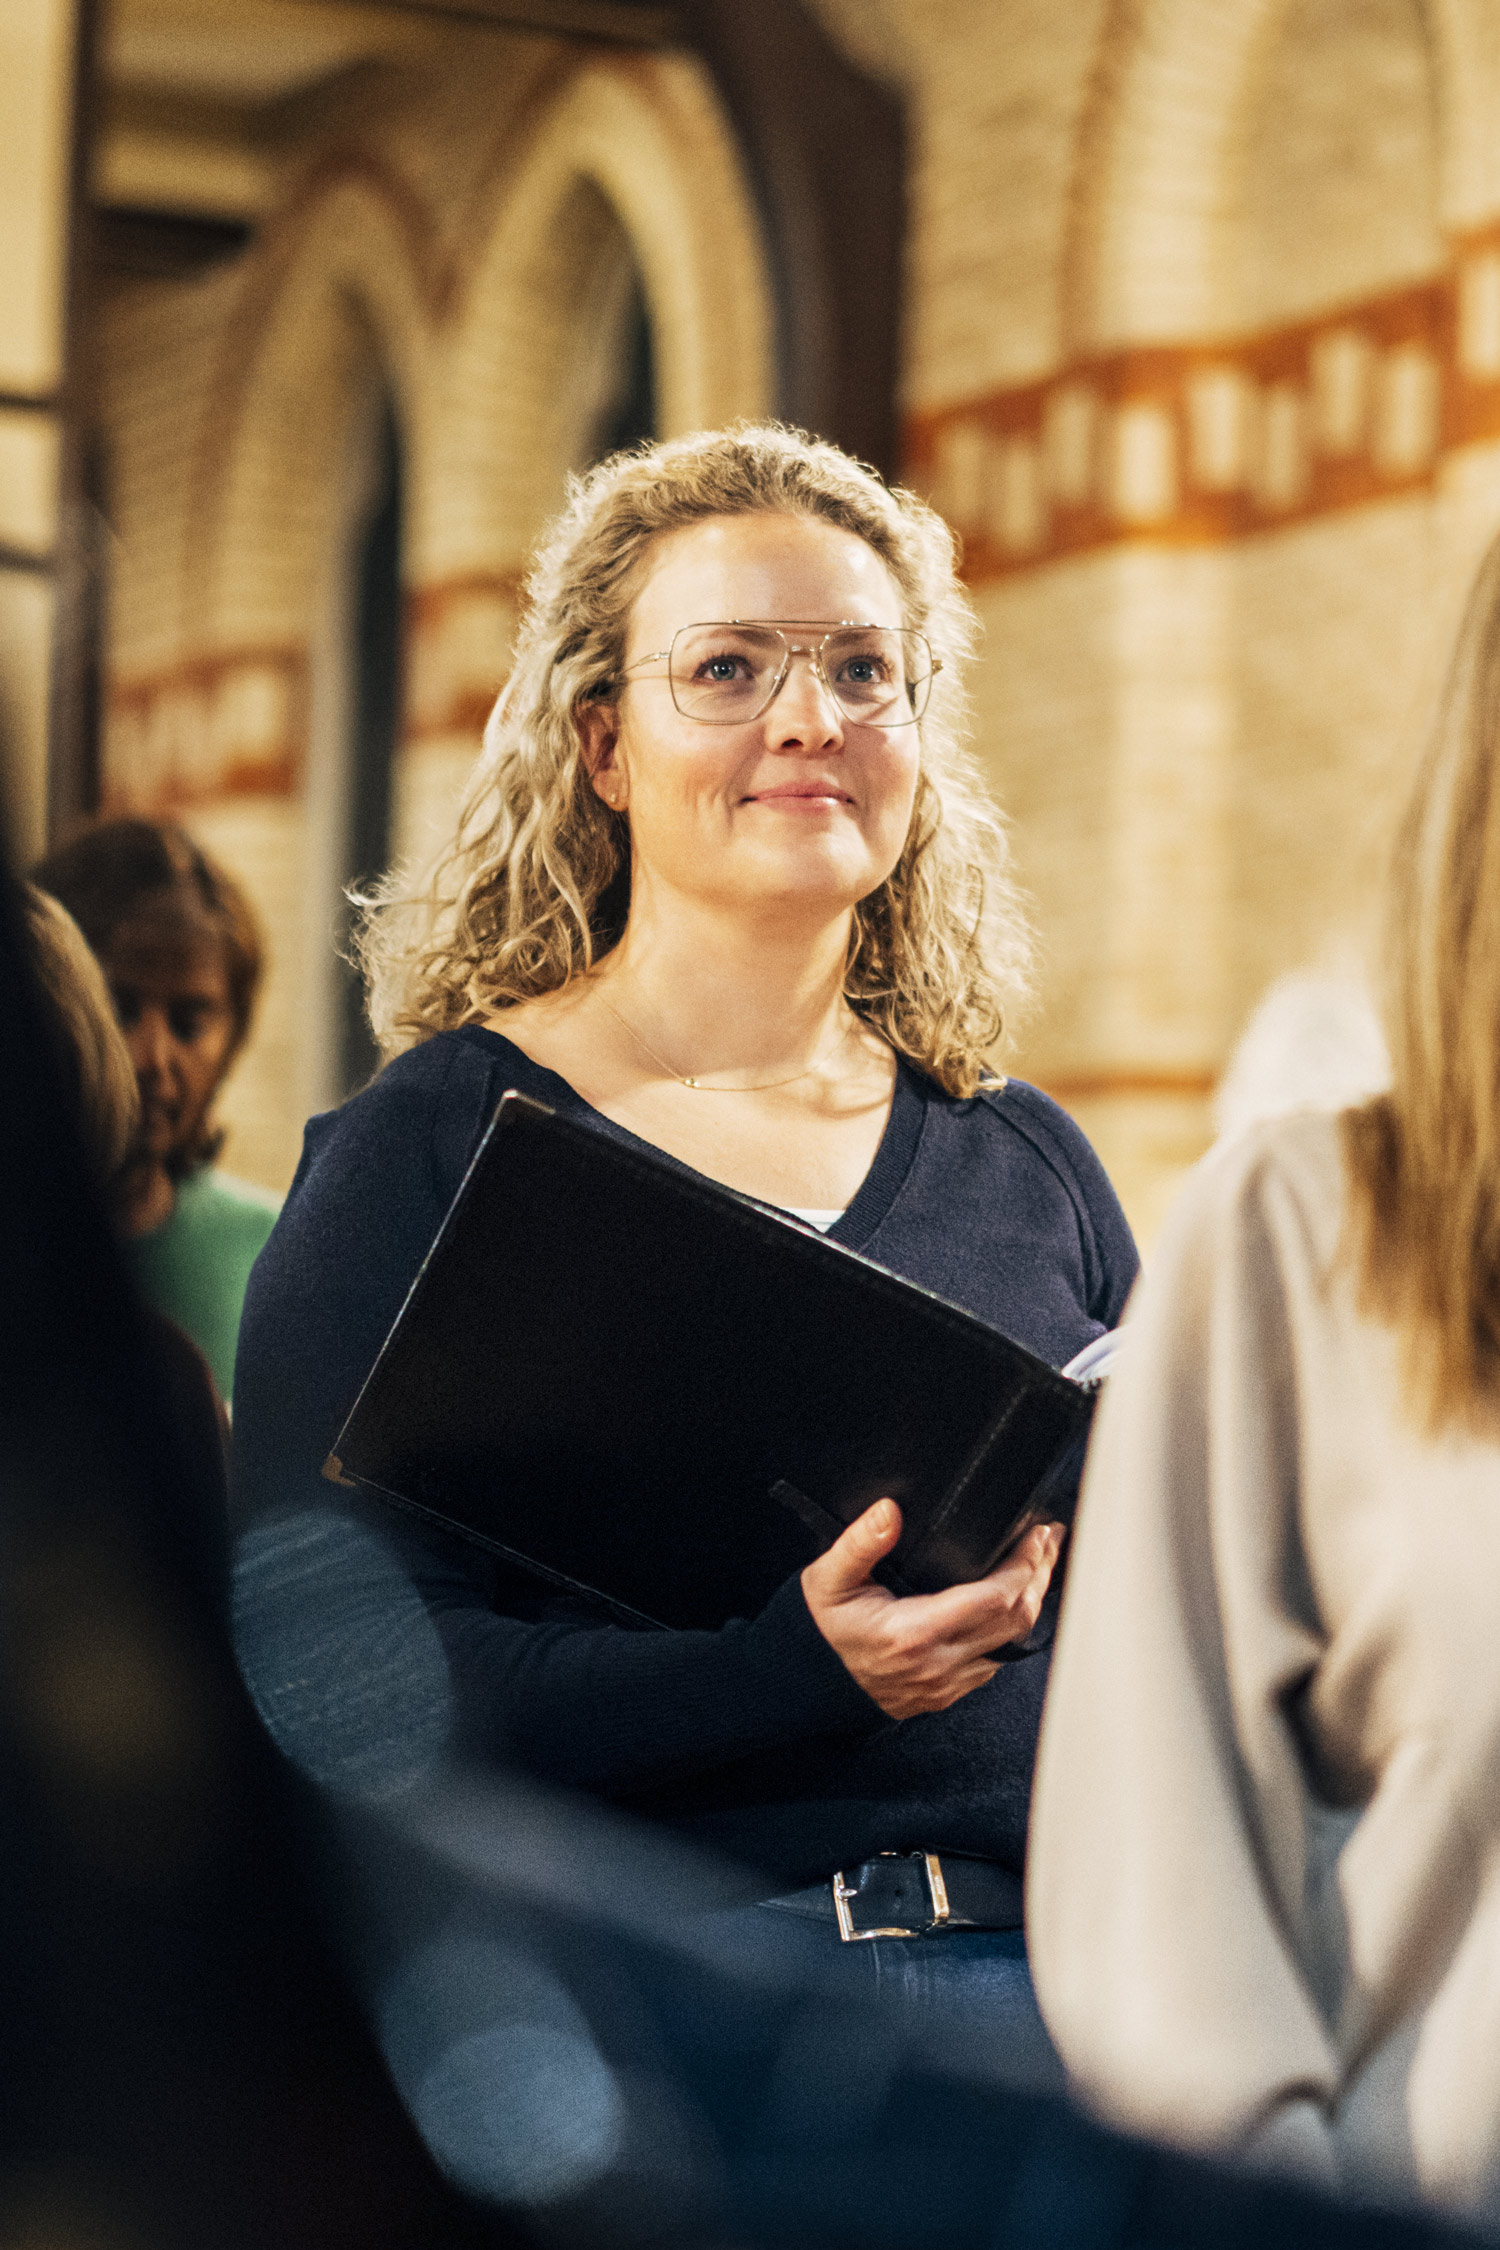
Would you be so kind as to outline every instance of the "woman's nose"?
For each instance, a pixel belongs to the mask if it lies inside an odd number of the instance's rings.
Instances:
[[[148,1007],[142,1009],[131,1029],[127,1041],[138,1076],[166,1076],[172,1067],[173,1043],[170,1026],[164,1009]]]
[[[812,733],[820,743],[842,741],[844,716],[815,655],[811,650],[792,651],[785,677],[766,714],[776,740],[804,740]]]

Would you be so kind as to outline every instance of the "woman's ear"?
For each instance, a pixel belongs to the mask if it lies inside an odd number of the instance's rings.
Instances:
[[[618,758],[619,706],[602,702],[585,702],[576,707],[575,715],[580,737],[583,762],[595,791],[612,810],[624,811],[627,799],[626,777]]]

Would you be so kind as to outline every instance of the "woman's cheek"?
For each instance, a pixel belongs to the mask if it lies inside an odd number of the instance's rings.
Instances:
[[[919,769],[917,756],[900,744],[892,744],[877,773],[877,791],[887,823],[898,825],[904,838],[914,806]]]

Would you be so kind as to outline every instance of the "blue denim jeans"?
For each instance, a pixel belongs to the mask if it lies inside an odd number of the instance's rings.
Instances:
[[[1023,1931],[962,1930],[913,1939],[881,1938],[844,1943],[832,1917],[816,1919],[776,1902],[766,1902],[724,1917],[726,1925],[742,1918],[772,1917],[780,1925],[795,1921],[806,1956],[817,1965],[819,1984],[835,1993],[845,1993],[854,2007],[872,2003],[900,2014],[908,2035],[939,2052],[953,2040],[1010,2081],[1041,2091],[1063,2091],[1065,2071],[1045,2027],[1035,1998]]]

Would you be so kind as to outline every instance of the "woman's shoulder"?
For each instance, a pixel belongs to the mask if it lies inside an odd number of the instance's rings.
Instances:
[[[1257,1121],[1219,1140],[1189,1173],[1164,1226],[1159,1254],[1168,1257],[1195,1244],[1204,1250],[1261,1244],[1279,1266],[1302,1265],[1326,1276],[1333,1268],[1344,1231],[1347,1189],[1343,1112],[1308,1107]]]
[[[454,1191],[500,1096],[521,1076],[506,1042],[467,1026],[436,1034],[390,1059],[366,1086],[335,1109],[312,1117],[305,1128],[303,1154],[288,1202],[296,1203],[315,1180],[357,1173],[369,1180],[387,1166],[409,1173],[413,1164],[430,1164],[435,1187],[446,1196]]]
[[[1000,1082],[982,1087],[975,1103],[979,1112],[999,1119],[1010,1131],[1020,1136],[1045,1163],[1082,1181],[1102,1171],[1100,1161],[1082,1129],[1060,1104],[1036,1085],[1009,1075]]]
[[[1133,1269],[1135,1258],[1133,1237],[1109,1175],[1084,1131],[1059,1103],[1033,1084],[1009,1076],[1001,1084],[983,1088],[974,1103],[976,1113],[1004,1130],[1010,1140],[1023,1146],[1033,1163],[1051,1175],[1068,1195],[1086,1226],[1116,1254],[1125,1254]]]
[[[339,1305],[341,1318],[353,1319],[368,1301],[386,1323],[426,1253],[507,1084],[503,1056],[460,1031],[440,1033],[392,1059],[368,1085],[334,1110],[312,1117],[305,1130],[301,1161],[270,1239],[256,1266],[247,1313],[252,1333],[259,1336],[256,1315],[286,1290]]]
[[[1010,1262],[1024,1240],[1029,1258],[1077,1275],[1080,1298],[1090,1319],[1114,1326],[1138,1272],[1138,1256],[1128,1220],[1104,1168],[1081,1129],[1053,1099],[1024,1081],[1007,1077],[965,1098],[946,1093],[931,1080],[920,1080],[924,1114],[916,1142],[912,1177],[899,1202],[907,1217],[920,1208],[944,1234],[953,1231],[957,1211],[973,1213],[986,1241],[1009,1245],[1000,1255]]]
[[[487,1079],[502,1063],[510,1043],[474,1024],[434,1033],[389,1058],[370,1081],[342,1106],[348,1112],[363,1104],[426,1099],[459,1083]]]
[[[336,1108],[310,1120],[312,1127],[363,1136],[405,1132],[451,1104],[484,1100],[494,1085],[502,1092],[518,1075],[508,1064],[525,1062],[505,1041],[473,1025],[436,1033],[391,1057],[363,1087]]]
[[[1194,1170],[1210,1193],[1220,1200],[1245,1200],[1279,1188],[1321,1206],[1331,1197],[1342,1199],[1344,1170],[1342,1112],[1308,1106],[1257,1120],[1219,1138]]]

